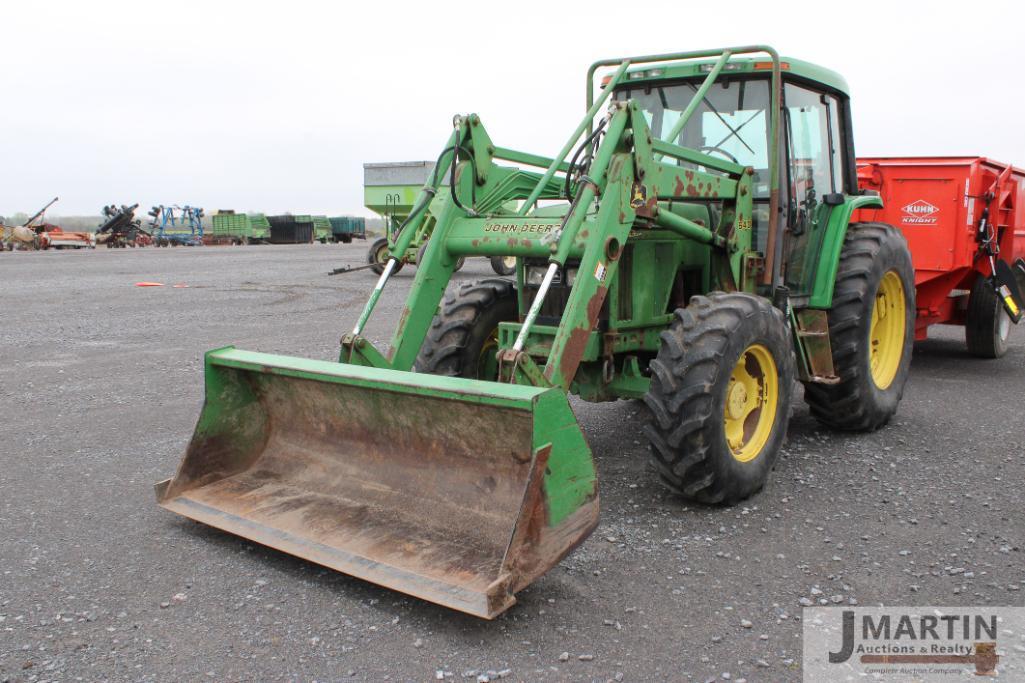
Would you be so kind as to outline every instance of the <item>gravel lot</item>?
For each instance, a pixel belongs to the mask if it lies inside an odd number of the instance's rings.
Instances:
[[[902,407],[891,426],[869,435],[834,434],[819,427],[798,397],[787,444],[768,489],[735,509],[688,505],[664,493],[647,461],[640,401],[595,405],[573,402],[600,469],[603,522],[593,536],[555,570],[520,594],[518,606],[489,623],[388,591],[185,520],[156,507],[151,484],[171,475],[191,434],[202,401],[202,351],[222,345],[325,359],[336,358],[338,337],[350,327],[375,278],[369,271],[327,278],[332,266],[363,263],[366,244],[337,245],[112,250],[0,254],[3,424],[0,453],[0,681],[337,681],[477,680],[481,676],[515,681],[800,680],[801,604],[1023,605],[1025,527],[1020,489],[1025,473],[1022,399],[1025,394],[1025,334],[1015,328],[1007,357],[994,361],[973,360],[964,349],[961,329],[941,328],[917,348]],[[367,333],[383,349],[415,270],[409,266],[392,282]],[[461,281],[492,275],[488,262],[475,258],[457,276]],[[188,288],[135,288],[139,280],[188,284]]]

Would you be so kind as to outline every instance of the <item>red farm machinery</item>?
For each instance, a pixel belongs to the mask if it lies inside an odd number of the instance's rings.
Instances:
[[[855,220],[884,222],[899,228],[909,243],[915,274],[916,296],[916,340],[926,339],[928,327],[935,324],[964,325],[969,352],[980,357],[996,358],[1005,354],[1010,325],[1022,317],[1017,303],[1025,284],[1025,170],[978,156],[956,157],[899,157],[858,159],[858,181],[861,189],[880,193],[884,208],[862,208]]]

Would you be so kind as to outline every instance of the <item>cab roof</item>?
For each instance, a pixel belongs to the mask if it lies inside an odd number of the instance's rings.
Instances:
[[[629,69],[619,87],[629,86],[634,83],[666,80],[680,78],[692,78],[705,76],[718,60],[690,60],[683,62],[672,62]],[[781,69],[784,76],[789,74],[822,84],[849,96],[849,89],[846,80],[838,73],[815,64],[801,60],[788,57],[780,57]],[[771,69],[771,61],[765,59],[734,57],[728,61],[720,76],[742,73],[768,73]]]

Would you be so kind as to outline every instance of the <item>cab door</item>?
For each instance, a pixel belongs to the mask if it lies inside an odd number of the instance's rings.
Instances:
[[[784,83],[783,102],[783,119],[786,144],[783,176],[786,220],[784,281],[792,297],[802,297],[811,294],[820,248],[830,212],[843,198],[845,158],[842,136],[841,103],[837,95],[794,83]]]

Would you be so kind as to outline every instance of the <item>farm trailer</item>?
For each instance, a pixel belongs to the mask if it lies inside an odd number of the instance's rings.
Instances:
[[[366,239],[366,220],[364,217],[346,216],[335,216],[329,218],[332,232],[331,236],[331,240],[337,243],[351,243],[353,239]]]
[[[368,251],[367,261],[375,273],[381,274],[395,245],[399,230],[414,208],[423,186],[433,174],[436,164],[430,161],[414,161],[410,162],[364,163],[364,205],[385,219],[386,236],[373,241]],[[433,230],[434,221],[427,220],[420,225],[397,264],[396,271],[407,263],[418,264],[423,261],[427,243]],[[492,268],[497,274],[507,276],[515,273],[515,257],[497,255],[489,257]],[[461,268],[465,259],[461,258],[457,261],[456,270]]]
[[[883,222],[898,227],[908,242],[915,272],[916,302],[915,338],[924,340],[931,324],[964,325],[968,350],[976,356],[994,358],[1006,353],[1010,324],[1019,320],[1018,304],[1025,282],[1025,170],[978,156],[958,157],[863,157],[858,159],[858,184],[863,190],[878,192],[883,200],[883,207],[859,209],[854,220]],[[1007,290],[998,296],[1002,286]]]
[[[249,244],[264,243],[268,241],[270,236],[270,224],[264,214],[253,214],[237,213],[231,210],[221,210],[212,216],[212,228],[207,237],[208,243],[217,244]]]

